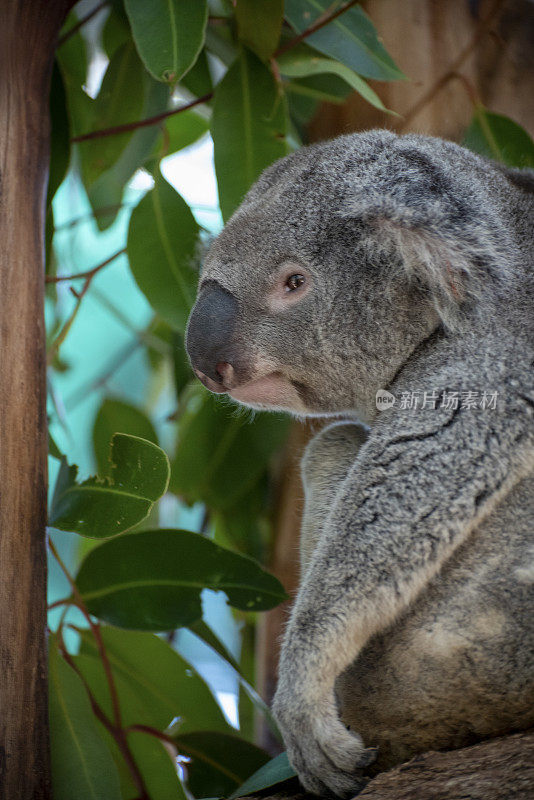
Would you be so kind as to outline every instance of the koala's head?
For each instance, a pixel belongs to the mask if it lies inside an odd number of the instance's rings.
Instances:
[[[484,162],[455,145],[421,137],[399,137],[383,130],[343,137],[298,151],[267,168],[211,247],[202,269],[198,297],[188,324],[186,346],[195,373],[212,392],[226,392],[234,399],[253,408],[285,409],[302,416],[354,413],[364,418],[371,417],[376,389],[386,386],[418,346],[441,324],[454,328],[456,313],[476,296],[477,266],[497,241],[490,228],[497,223],[481,208],[477,175],[484,172]],[[473,218],[482,229],[476,234]]]

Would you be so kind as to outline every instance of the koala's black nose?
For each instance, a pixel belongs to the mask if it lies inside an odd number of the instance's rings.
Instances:
[[[189,318],[186,335],[186,349],[193,368],[202,381],[213,391],[224,391],[224,370],[220,369],[221,364],[230,365],[231,361],[229,350],[238,315],[238,301],[232,294],[215,281],[207,281],[202,288]]]

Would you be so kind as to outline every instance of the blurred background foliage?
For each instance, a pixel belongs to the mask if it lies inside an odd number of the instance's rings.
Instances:
[[[58,43],[51,88],[51,159],[46,232],[46,313],[49,369],[50,475],[50,702],[54,795],[57,799],[215,797],[256,790],[293,774],[283,754],[275,758],[255,744],[258,717],[270,731],[274,749],[281,749],[275,723],[254,686],[254,629],[259,614],[287,599],[281,583],[258,564],[269,562],[276,495],[273,472],[289,432],[289,418],[279,414],[252,414],[206,392],[191,374],[183,346],[186,321],[194,300],[202,252],[265,167],[308,141],[309,125],[323,102],[339,108],[353,94],[396,126],[399,109],[387,109],[378,86],[408,80],[386,49],[370,18],[357,3],[322,0],[109,0],[80,0],[66,21]],[[464,143],[480,153],[518,167],[534,166],[534,145],[524,129],[506,116],[488,111],[469,85],[472,115]]]

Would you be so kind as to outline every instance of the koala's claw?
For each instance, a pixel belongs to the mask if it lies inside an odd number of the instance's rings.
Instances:
[[[306,790],[319,795],[351,798],[364,788],[368,780],[361,771],[376,759],[377,748],[364,748],[361,736],[346,729],[333,709],[325,715],[323,708],[323,713],[313,717],[303,717],[302,713],[298,714],[285,713],[277,714],[286,745],[289,759],[296,771],[302,784]]]

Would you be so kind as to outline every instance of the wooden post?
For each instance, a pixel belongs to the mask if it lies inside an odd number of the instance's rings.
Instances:
[[[67,0],[0,0],[0,797],[4,800],[41,800],[50,796],[45,630],[46,622],[46,558],[45,549],[47,428],[46,424],[45,337],[43,310],[44,271],[43,256],[45,198],[48,171],[49,105],[49,82],[55,39],[69,4]]]

